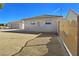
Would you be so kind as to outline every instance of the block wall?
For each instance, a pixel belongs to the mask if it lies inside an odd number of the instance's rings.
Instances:
[[[65,20],[61,21],[60,22],[60,36],[66,45],[71,54],[75,56],[75,55],[79,55],[77,54],[78,52],[77,47],[78,49],[77,44],[78,46],[77,41],[77,37],[78,39],[77,32],[78,34],[77,30],[78,32],[77,19],[77,15],[73,12],[71,11],[67,14],[69,14],[67,18]],[[74,17],[74,21],[73,18],[73,16]],[[71,15],[71,13],[72,13],[72,14]],[[74,16],[75,15],[75,18]]]

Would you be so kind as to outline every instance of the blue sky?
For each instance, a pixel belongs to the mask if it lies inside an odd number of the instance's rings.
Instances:
[[[12,21],[17,21],[25,18],[29,18],[34,16],[38,16],[46,14],[52,15],[63,15],[65,17],[69,9],[72,9],[78,13],[79,13],[79,4],[75,3],[76,4],[68,3],[24,3],[26,4],[22,3],[15,3],[17,4],[13,3],[5,3],[2,10],[1,8],[0,11],[0,23],[6,23]],[[61,10],[62,8],[62,12]],[[61,13],[62,13],[63,14],[61,14]]]

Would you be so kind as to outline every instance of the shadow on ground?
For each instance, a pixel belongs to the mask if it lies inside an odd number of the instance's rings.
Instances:
[[[29,32],[22,30],[15,30],[13,31],[2,31],[5,32],[14,33],[25,34],[39,34],[41,32]]]
[[[32,32],[34,31],[30,32],[32,31],[27,32],[29,31],[19,30],[16,30],[12,31],[2,31],[5,32],[14,33],[25,34],[37,34],[42,33],[41,36],[47,36],[43,34],[49,34],[58,35],[58,33],[50,32]]]
[[[58,34],[56,33],[46,33],[48,34],[42,33],[43,34],[38,37],[51,37],[51,39],[48,39],[51,41],[46,44],[46,45],[48,49],[48,52],[42,56],[64,56],[64,51],[61,46],[58,40],[57,39]]]

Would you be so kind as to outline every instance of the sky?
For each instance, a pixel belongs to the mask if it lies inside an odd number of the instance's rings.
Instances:
[[[77,13],[79,13],[79,4],[75,3],[5,3],[4,2],[3,7],[4,8],[0,9],[0,23],[8,23],[9,22],[21,20],[25,18],[30,18],[35,16],[46,15],[44,14],[53,15],[57,15],[64,16],[64,18],[67,14],[69,9],[71,9],[75,11]]]

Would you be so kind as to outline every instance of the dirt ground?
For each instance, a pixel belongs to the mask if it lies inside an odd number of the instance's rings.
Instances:
[[[0,55],[3,56],[8,55],[12,55],[18,52],[26,43],[28,41],[38,36],[39,36],[40,32],[39,34],[28,34],[16,33],[2,32],[0,32]]]
[[[23,33],[9,32],[0,32],[0,55],[3,56],[10,56],[8,55],[17,56],[64,56],[65,54],[65,53],[60,43],[60,41],[59,43],[57,36],[58,38],[58,35],[54,33]]]

